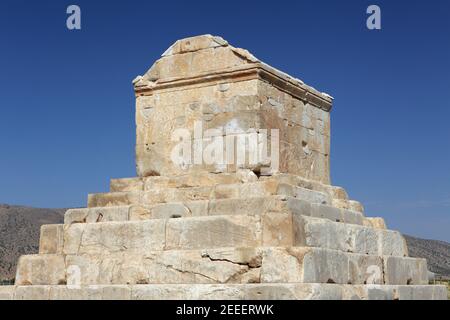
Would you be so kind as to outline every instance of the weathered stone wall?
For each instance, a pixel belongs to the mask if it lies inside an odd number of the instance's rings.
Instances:
[[[279,172],[296,174],[305,178],[329,184],[330,117],[331,98],[303,84],[300,80],[292,78],[277,70],[265,65],[245,50],[234,48],[218,37],[202,36],[177,41],[152,67],[143,77],[138,77],[135,81],[136,99],[136,120],[137,132],[136,155],[137,172],[139,176],[162,175],[178,175],[201,171],[212,172],[235,172],[240,168],[251,169],[269,175]],[[194,135],[194,127],[196,122],[201,124],[203,130],[216,129],[224,135],[231,132],[236,135],[250,130],[268,129],[269,151],[270,155],[270,129],[279,129],[279,155],[280,163],[277,170],[269,169],[267,162],[249,163],[247,158],[245,165],[227,164],[189,164],[177,165],[171,161],[171,152],[180,141],[172,141],[172,133],[177,129],[186,129],[190,131],[194,149],[196,143],[201,143],[205,149],[210,140]]]
[[[330,145],[330,113],[311,104],[294,97],[290,94],[286,93],[264,81],[258,81],[258,95],[261,102],[261,114],[265,121],[265,125],[270,128],[278,128],[280,131],[280,172],[296,174],[307,179],[319,181],[328,184],[330,183],[329,159]]]

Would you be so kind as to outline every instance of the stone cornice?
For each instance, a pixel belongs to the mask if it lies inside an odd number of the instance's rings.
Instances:
[[[271,84],[277,88],[299,99],[307,102],[317,107],[326,111],[330,111],[332,106],[332,97],[324,93],[322,93],[309,86],[305,85],[302,81],[294,78],[284,73],[261,62],[255,62],[246,64],[241,66],[197,74],[189,77],[159,79],[155,81],[139,81],[135,83],[135,93],[137,96],[142,95],[152,95],[155,91],[201,84],[212,84],[224,82],[236,82],[254,79],[259,79]]]

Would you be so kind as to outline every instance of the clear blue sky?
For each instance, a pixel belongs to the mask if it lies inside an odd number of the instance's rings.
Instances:
[[[385,217],[389,227],[414,235],[450,241],[450,98],[450,2],[445,0],[417,1],[90,1],[21,1],[1,0],[0,9],[0,203],[18,204],[43,207],[62,207],[85,206],[87,192],[105,192],[111,177],[130,177],[135,175],[134,160],[135,129],[134,124],[134,99],[131,81],[136,75],[144,73],[166,48],[179,38],[208,33],[221,36],[235,46],[246,48],[264,61],[335,97],[332,113],[332,141],[331,168],[333,184],[345,187],[351,197],[365,203],[367,215]],[[71,4],[80,5],[82,12],[82,31],[69,31],[66,27],[66,7]],[[369,31],[366,27],[366,9],[369,4],[378,4],[382,11],[382,31]]]

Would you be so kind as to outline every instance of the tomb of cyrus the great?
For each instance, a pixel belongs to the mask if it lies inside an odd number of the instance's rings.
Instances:
[[[343,188],[330,185],[330,114],[333,98],[262,62],[246,50],[234,47],[220,37],[203,35],[176,41],[146,73],[133,81],[136,99],[136,159],[137,177],[110,180],[110,193],[89,194],[87,208],[67,210],[63,224],[41,226],[39,254],[21,256],[18,263],[15,285],[0,287],[0,298],[5,299],[388,299],[447,299],[445,286],[428,285],[427,260],[409,257],[405,240],[399,232],[388,230],[382,217],[365,217],[361,203],[350,199]],[[240,153],[238,139],[247,147]],[[215,161],[204,157],[209,150]],[[177,134],[185,134],[182,140]]]

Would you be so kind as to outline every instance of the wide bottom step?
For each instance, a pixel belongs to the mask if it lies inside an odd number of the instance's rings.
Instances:
[[[29,300],[198,300],[327,300],[447,300],[447,287],[438,285],[344,285],[332,284],[274,283],[272,284],[191,284],[129,285],[95,285],[78,287],[62,286],[6,286],[0,287],[0,299]]]

